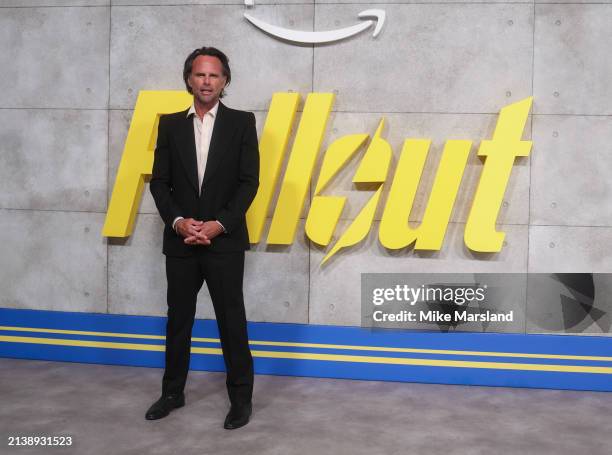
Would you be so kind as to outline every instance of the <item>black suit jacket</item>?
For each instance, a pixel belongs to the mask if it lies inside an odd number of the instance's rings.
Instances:
[[[229,108],[220,103],[213,129],[202,187],[201,197],[198,193],[197,163],[193,121],[186,111],[160,116],[152,177],[150,181],[150,189],[160,214],[165,224],[163,247],[163,253],[170,256],[192,256],[197,248],[206,248],[216,252],[245,251],[250,247],[246,223],[245,214],[256,194],[259,182],[259,156],[254,114]],[[210,246],[185,245],[182,237],[171,228],[174,219],[180,216],[204,221],[219,220],[227,231],[213,239]]]

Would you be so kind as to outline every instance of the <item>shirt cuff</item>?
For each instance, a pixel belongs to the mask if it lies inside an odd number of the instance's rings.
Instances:
[[[222,223],[217,220],[215,220],[221,227],[223,231],[223,233],[226,233],[227,232],[225,228]]]
[[[177,221],[182,220],[180,219],[184,219],[184,217],[178,216],[180,217],[176,217],[173,221],[172,224],[172,228],[176,233],[176,228],[175,228]]]

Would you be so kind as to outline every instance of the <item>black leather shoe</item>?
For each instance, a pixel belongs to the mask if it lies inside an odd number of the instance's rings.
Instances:
[[[247,404],[242,406],[236,406],[232,405],[229,412],[226,417],[224,424],[224,429],[236,429],[246,425],[249,421],[252,411],[252,403]]]
[[[163,396],[152,405],[145,414],[145,418],[148,420],[155,420],[160,419],[167,416],[174,409],[179,408],[185,405],[185,398],[183,392],[179,395],[171,395]]]

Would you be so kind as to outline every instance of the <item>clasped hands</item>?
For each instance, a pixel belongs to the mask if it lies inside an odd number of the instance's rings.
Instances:
[[[219,223],[215,221],[199,221],[192,218],[178,220],[175,226],[178,234],[184,237],[184,243],[191,245],[210,245],[213,238],[214,238],[223,232],[223,229]]]

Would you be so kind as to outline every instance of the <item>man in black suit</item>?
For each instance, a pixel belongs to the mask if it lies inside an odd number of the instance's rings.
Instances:
[[[242,292],[245,250],[250,249],[245,214],[257,192],[259,172],[259,156],[254,114],[228,108],[219,101],[232,78],[227,57],[219,49],[204,47],[190,54],[185,63],[183,74],[187,89],[193,96],[193,104],[189,110],[161,116],[150,188],[160,214],[165,224],[163,247],[166,260],[168,318],[166,336],[166,362],[162,385],[162,397],[146,412],[146,419],[153,420],[167,416],[172,410],[184,405],[184,388],[189,367],[192,328],[195,316],[197,295],[204,281],[208,286],[216,316],[227,374],[226,383],[231,405],[224,424],[225,429],[238,428],[248,423],[252,408],[253,363],[248,343],[245,311]]]

